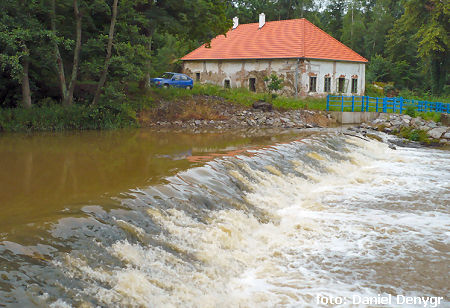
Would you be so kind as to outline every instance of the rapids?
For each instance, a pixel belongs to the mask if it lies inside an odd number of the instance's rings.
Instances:
[[[172,160],[200,162],[169,172],[158,181],[138,185],[108,196],[103,199],[80,205],[78,210],[61,210],[52,220],[43,218],[24,222],[26,232],[37,232],[29,237],[14,237],[3,227],[3,240],[0,244],[0,306],[103,307],[318,307],[317,297],[342,297],[348,300],[341,307],[357,307],[349,300],[353,297],[401,296],[427,296],[444,297],[440,307],[449,307],[450,229],[450,152],[438,149],[416,148],[389,149],[386,144],[343,135],[337,131],[326,131],[304,136],[265,140],[263,145],[235,146],[217,154],[193,153]],[[403,307],[392,303],[389,307]]]

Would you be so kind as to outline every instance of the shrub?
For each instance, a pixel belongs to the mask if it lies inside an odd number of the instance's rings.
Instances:
[[[410,116],[414,118],[415,116],[416,118],[416,107],[412,105],[411,105],[407,106],[407,107],[405,111],[405,114]]]
[[[405,128],[403,128],[399,131],[395,133],[402,138],[408,139],[412,141],[416,141],[421,143],[428,144],[432,142],[429,138],[426,131],[418,129],[413,129],[409,127]]]
[[[365,95],[373,97],[383,97],[384,95],[383,87],[373,84],[366,84],[365,93]]]
[[[30,109],[17,108],[13,109],[0,109],[0,130],[9,131],[22,131],[26,130],[31,131],[51,131],[97,129],[109,129],[134,126],[137,126],[137,122],[136,113],[129,104],[117,104],[110,105],[100,104],[96,106],[74,105],[66,107],[60,105],[34,106]]]
[[[273,92],[276,92],[282,89],[282,84],[284,81],[284,79],[280,78],[274,73],[272,73],[269,78],[267,75],[264,79],[264,80],[267,84],[267,88],[269,93],[269,101],[272,101],[272,99],[276,98],[277,95]]]

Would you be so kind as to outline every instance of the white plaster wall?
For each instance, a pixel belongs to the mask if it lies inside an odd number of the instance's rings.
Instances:
[[[331,93],[337,93],[337,89],[338,77],[343,76],[347,81],[346,91],[342,94],[351,95],[351,89],[352,77],[358,78],[358,90],[356,95],[363,95],[365,90],[365,63],[308,59],[304,60],[292,59],[275,59],[267,60],[255,60],[185,61],[183,71],[195,79],[195,73],[201,73],[201,83],[211,83],[223,86],[226,79],[230,80],[231,87],[249,87],[248,78],[257,78],[257,91],[264,91],[264,83],[262,79],[274,72],[285,80],[283,92],[289,95],[295,95],[295,79],[296,71],[298,74],[298,94],[302,96],[324,96],[330,93],[324,92],[324,82],[327,75],[331,77]],[[309,76],[317,76],[317,81],[316,92],[309,92]]]
[[[352,79],[353,77],[358,78],[356,95],[363,95],[365,90],[365,64],[363,63],[338,61],[312,60],[306,60],[306,70],[302,75],[301,82],[305,90],[310,96],[318,94],[325,95],[329,93],[324,92],[325,81],[325,77],[328,76],[331,78],[331,93],[338,93],[338,80],[341,76],[346,79],[347,86],[343,94],[348,95],[352,95],[351,89]],[[309,87],[310,77],[313,73],[317,78],[316,93],[309,92]]]

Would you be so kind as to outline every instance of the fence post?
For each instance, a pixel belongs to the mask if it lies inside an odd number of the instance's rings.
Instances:
[[[345,111],[344,110],[344,95],[342,95],[341,98],[341,112]]]
[[[352,112],[354,112],[354,98],[355,98],[353,94],[352,96]]]
[[[400,114],[404,113],[403,112],[403,97],[400,97]]]
[[[369,110],[369,104],[370,100],[369,96],[366,96],[366,112],[370,111]]]
[[[326,101],[326,110],[329,111],[329,107],[330,101],[329,100],[330,96],[328,93]]]
[[[383,97],[383,113],[386,113],[386,99],[387,98]]]
[[[364,110],[364,96],[361,96],[361,112],[365,111]]]
[[[376,112],[378,112],[378,97],[376,97]]]

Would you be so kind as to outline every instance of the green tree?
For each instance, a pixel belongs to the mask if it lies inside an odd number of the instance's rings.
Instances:
[[[184,40],[196,40],[201,44],[206,43],[219,34],[222,34],[229,30],[232,24],[231,20],[226,18],[227,1],[223,0],[169,0],[163,1],[141,0],[134,6],[137,13],[138,26],[141,28],[141,32],[148,38],[147,43],[148,52],[152,54],[152,38],[155,32],[160,32],[175,35]],[[151,68],[151,59],[148,59],[146,67],[146,80],[148,86],[148,79]]]
[[[76,25],[76,40],[72,64],[72,71],[70,80],[68,86],[66,80],[66,72],[64,68],[64,62],[60,51],[59,42],[64,41],[64,38],[58,37],[57,25],[57,16],[55,0],[51,0],[50,5],[50,20],[51,30],[54,36],[52,40],[54,51],[55,62],[58,74],[59,85],[61,93],[62,99],[64,105],[71,105],[73,101],[73,95],[78,72],[81,48],[82,22],[82,16],[79,9],[78,0],[73,0],[73,12]]]
[[[376,54],[386,56],[385,48],[387,35],[394,25],[395,20],[400,17],[403,12],[399,1],[391,0],[376,0],[378,1],[373,1],[370,7],[365,7],[366,12],[365,14],[367,31],[364,34],[364,53],[367,58],[370,58]]]
[[[403,1],[405,11],[401,18],[396,22],[391,37],[406,31],[411,31],[417,43],[417,49],[418,55],[423,61],[425,67],[431,76],[432,81],[431,86],[433,93],[438,94],[442,93],[444,87],[447,83],[449,64],[449,56],[450,40],[448,34],[450,27],[450,1],[428,0],[411,0],[407,1]]]
[[[346,5],[345,1],[335,0],[330,0],[328,4],[325,9],[324,13],[322,15],[322,23],[326,32],[334,37],[338,39],[342,36],[343,20]]]
[[[365,55],[364,44],[364,40],[367,34],[366,27],[364,21],[364,16],[361,7],[357,0],[352,0],[348,5],[347,12],[343,18],[342,33],[340,40],[345,44],[354,50],[363,55]]]
[[[280,16],[276,8],[276,2],[269,0],[238,0],[234,1],[228,1],[227,11],[226,11],[228,19],[231,19],[236,16],[239,17],[239,21],[241,24],[252,23],[257,23],[259,19],[259,13],[265,13],[268,21],[275,20],[279,20]]]
[[[100,96],[100,93],[106,81],[107,76],[112,54],[112,48],[114,37],[116,21],[117,21],[118,0],[114,0],[111,9],[111,20],[109,28],[108,41],[106,49],[106,53],[105,60],[104,64],[97,87],[92,103],[93,106],[97,103]]]
[[[14,80],[19,83],[21,87],[22,105],[25,108],[30,108],[32,103],[31,97],[30,76],[30,68],[36,53],[38,42],[42,40],[48,35],[38,18],[36,18],[36,12],[40,12],[41,8],[38,0],[28,1],[21,1],[5,0],[0,2],[0,10],[2,13],[0,16],[0,69]]]

